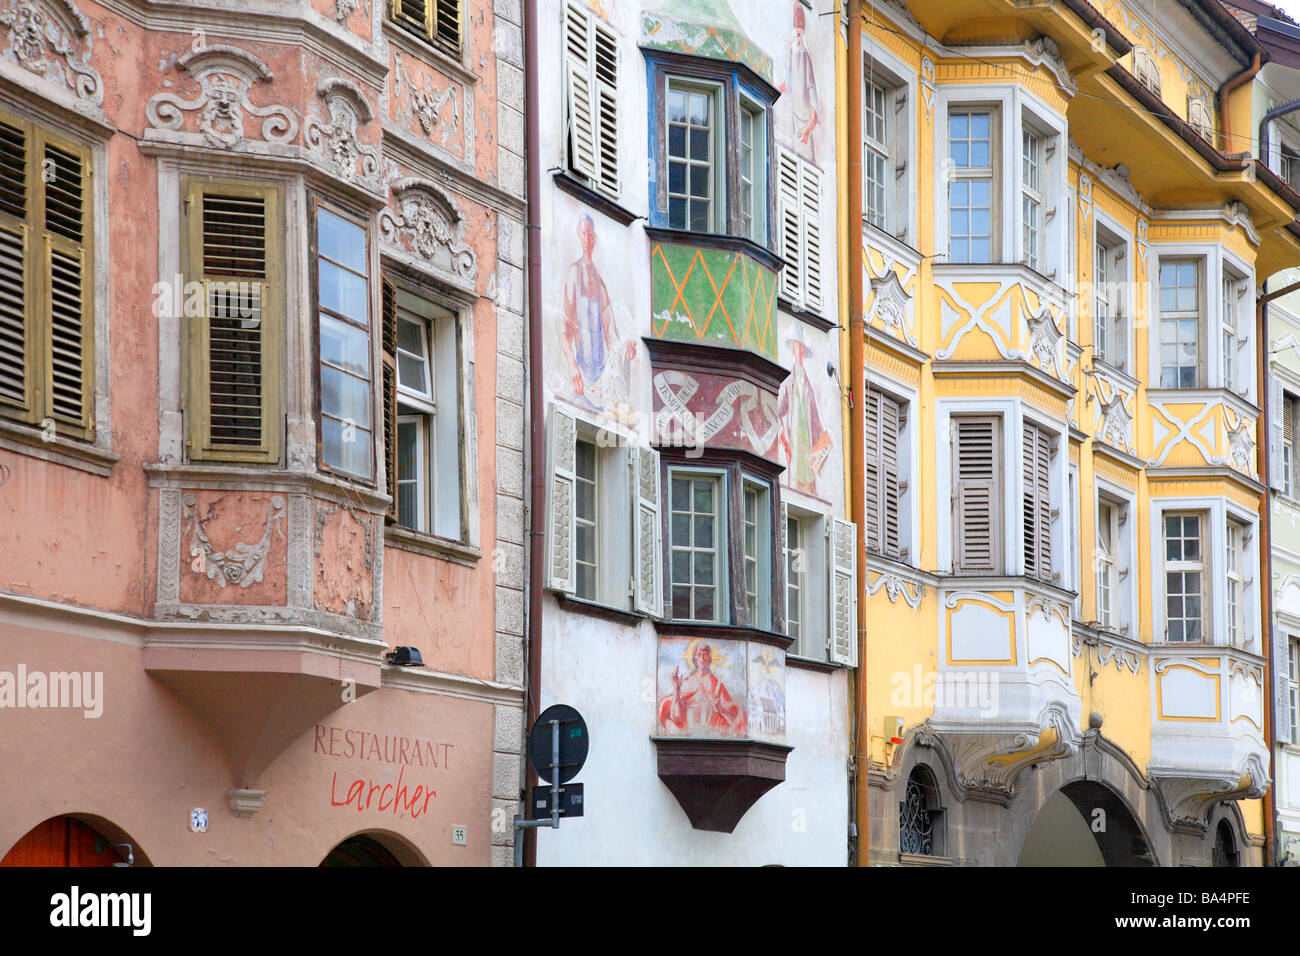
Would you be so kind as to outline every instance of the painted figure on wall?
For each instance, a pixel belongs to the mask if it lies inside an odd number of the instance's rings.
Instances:
[[[789,103],[792,120],[791,133],[797,152],[811,163],[816,163],[816,135],[821,118],[821,111],[816,83],[813,58],[806,45],[806,15],[802,4],[795,0],[793,14],[793,25],[787,65],[787,80],[778,87],[781,94],[780,103]]]
[[[778,736],[785,734],[786,705],[782,660],[768,648],[763,648],[751,659],[749,712],[751,726],[756,734]]]
[[[805,365],[808,350],[801,327],[797,327],[789,342],[793,361],[792,371],[782,390],[778,412],[782,423],[779,441],[787,463],[790,485],[798,491],[815,496],[817,492],[817,480],[827,461],[832,447],[832,436],[822,425],[816,396]]]
[[[710,644],[692,642],[691,658],[694,670],[684,678],[677,667],[670,676],[674,691],[660,699],[658,709],[660,727],[668,732],[719,734],[729,736],[744,736],[746,729],[746,714],[743,706],[735,702],[720,678],[712,672],[713,654]]]
[[[630,365],[638,354],[635,340],[622,342],[615,324],[614,312],[608,291],[593,258],[596,241],[595,227],[590,216],[584,214],[578,221],[578,234],[582,255],[570,265],[564,282],[562,348],[571,369],[571,386],[574,401],[596,411],[602,411],[608,406],[627,401]]]

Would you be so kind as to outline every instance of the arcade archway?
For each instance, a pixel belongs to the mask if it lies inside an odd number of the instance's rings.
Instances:
[[[149,865],[148,861],[135,842],[120,828],[100,817],[63,815],[45,820],[27,833],[0,859],[0,867],[106,867],[118,865]]]
[[[1022,845],[1017,866],[1071,866],[1088,867],[1155,866],[1156,862],[1148,841],[1137,818],[1119,795],[1103,784],[1093,781],[1075,781],[1064,786],[1043,803]]]
[[[429,865],[423,856],[404,838],[386,831],[365,831],[353,835],[337,844],[320,863],[320,867],[359,867],[366,868],[389,867],[416,867]]]

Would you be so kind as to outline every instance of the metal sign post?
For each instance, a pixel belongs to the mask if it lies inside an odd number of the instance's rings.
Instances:
[[[586,759],[589,743],[585,721],[576,710],[565,705],[553,705],[540,715],[529,734],[528,743],[529,760],[539,777],[550,783],[549,793],[538,800],[535,787],[533,804],[526,808],[528,817],[540,810],[550,810],[546,816],[535,818],[519,816],[515,817],[515,866],[522,866],[523,847],[522,830],[546,827],[559,829],[561,816],[583,816],[583,784],[563,785],[579,772]]]

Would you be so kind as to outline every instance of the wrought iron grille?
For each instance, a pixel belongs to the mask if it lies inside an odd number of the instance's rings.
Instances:
[[[903,853],[923,855],[934,855],[933,829],[934,822],[932,814],[927,805],[925,791],[917,779],[910,779],[907,785],[905,800],[900,810],[901,849]]]

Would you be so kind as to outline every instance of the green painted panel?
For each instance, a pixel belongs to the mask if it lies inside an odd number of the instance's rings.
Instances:
[[[773,60],[746,35],[727,0],[669,0],[660,7],[643,15],[643,42],[646,47],[743,63],[769,83],[773,83]]]
[[[777,348],[776,325],[777,274],[744,253],[703,247],[653,242],[651,247],[652,333],[657,338],[743,348],[775,361]]]

